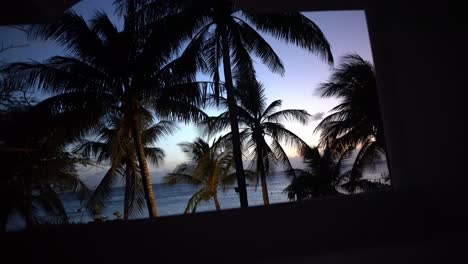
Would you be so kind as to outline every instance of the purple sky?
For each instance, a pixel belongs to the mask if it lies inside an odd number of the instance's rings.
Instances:
[[[306,51],[291,45],[287,45],[269,36],[264,37],[271,45],[283,61],[286,71],[284,76],[273,74],[264,66],[258,63],[256,65],[258,80],[262,82],[267,92],[268,102],[279,99],[283,101],[282,109],[305,109],[312,115],[320,117],[322,112],[326,114],[336,104],[337,100],[320,98],[316,91],[318,85],[329,77],[330,71],[330,66]],[[320,27],[331,44],[335,62],[339,62],[340,57],[350,52],[357,53],[367,60],[372,61],[372,56],[364,11],[341,11],[339,12],[307,12],[303,14],[311,19]],[[27,40],[23,32],[10,28],[0,27],[0,41],[4,46],[11,45],[28,44],[27,47],[11,50],[1,55],[0,62],[7,62],[31,60],[41,60],[64,52],[59,46],[50,42]],[[177,164],[187,159],[176,144],[182,141],[189,141],[198,136],[198,130],[192,125],[187,125],[180,124],[178,132],[156,143],[166,151],[166,160],[160,168],[151,168],[154,172],[171,170]],[[84,0],[72,8],[86,18],[90,18],[96,10],[104,10],[109,16],[114,17],[115,24],[120,24],[113,14],[112,1],[96,1]],[[288,128],[298,135],[311,145],[315,145],[319,135],[313,135],[313,131],[319,120],[315,120],[307,126],[302,126],[298,124],[284,124]],[[96,169],[85,169],[83,175],[91,175],[96,173]],[[88,179],[92,185],[100,179],[93,177]],[[158,183],[161,173],[155,173],[154,180]],[[294,149],[289,149],[288,153],[291,157],[296,155]]]

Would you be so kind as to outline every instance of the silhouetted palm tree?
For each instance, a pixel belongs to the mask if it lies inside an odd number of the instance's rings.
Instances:
[[[241,140],[247,151],[252,153],[250,158],[252,161],[250,167],[256,169],[257,173],[257,180],[260,179],[264,203],[265,205],[269,205],[268,191],[266,178],[275,164],[279,163],[289,171],[291,171],[292,167],[286,152],[280,143],[285,143],[292,147],[301,148],[307,145],[302,139],[282,125],[280,121],[295,121],[306,125],[310,116],[305,110],[292,109],[278,110],[282,103],[281,100],[276,100],[267,106],[264,88],[255,80],[245,79],[236,83],[237,111],[240,128]],[[230,122],[228,110],[218,116],[209,118],[206,122],[207,130],[211,133],[219,133],[229,127]],[[219,97],[225,108],[228,108],[227,98]],[[229,133],[226,137],[231,137],[231,133]]]
[[[317,54],[330,63],[333,61],[329,43],[318,26],[309,19],[298,12],[287,12],[274,14],[256,13],[245,10],[228,0],[175,0],[171,1],[137,1],[143,5],[148,4],[142,9],[142,13],[147,13],[146,18],[150,18],[149,14],[153,14],[169,9],[169,17],[178,24],[178,31],[182,37],[193,38],[189,45],[187,50],[198,51],[200,56],[198,67],[211,76],[216,83],[220,83],[220,75],[219,70],[222,65],[224,72],[224,85],[227,95],[230,123],[232,135],[233,153],[235,159],[241,207],[248,207],[245,179],[243,168],[241,146],[237,118],[233,79],[254,73],[253,61],[252,56],[256,56],[274,72],[283,74],[285,69],[279,57],[258,31],[271,35],[290,44],[293,44]],[[216,96],[220,93],[220,86],[216,85]],[[116,1],[122,8],[125,1]]]
[[[184,213],[195,212],[198,205],[201,201],[208,201],[213,198],[215,205],[217,211],[221,210],[218,198],[218,187],[226,191],[226,187],[235,183],[236,179],[235,173],[233,173],[234,165],[231,146],[222,144],[222,141],[214,141],[211,146],[201,138],[197,138],[194,142],[186,142],[179,144],[184,152],[190,157],[190,161],[177,166],[173,172],[164,177],[164,182],[171,185],[182,183],[187,183],[202,187],[189,199]]]
[[[98,165],[104,161],[110,161],[110,167],[90,198],[88,202],[88,206],[91,210],[97,206],[102,207],[112,191],[112,187],[119,175],[123,177],[125,181],[124,206],[124,213],[123,217],[126,221],[135,208],[141,212],[144,207],[144,190],[142,185],[141,174],[138,167],[136,154],[130,132],[122,121],[120,115],[113,120],[111,128],[107,127],[102,128],[96,141],[85,140],[83,144],[75,151],[83,153],[86,156],[91,156],[95,157]],[[170,121],[163,121],[151,126],[152,118],[149,116],[143,119],[144,129],[142,132],[142,140],[145,147],[144,152],[147,160],[157,166],[165,157],[165,152],[160,148],[150,146],[164,136],[169,135],[174,131],[175,127]]]
[[[366,61],[356,54],[350,54],[345,56],[339,66],[336,68],[328,81],[322,84],[320,88],[322,96],[327,97],[336,97],[341,99],[341,103],[332,109],[332,113],[323,119],[316,128],[321,134],[319,147],[329,146],[339,153],[349,156],[358,148],[357,155],[350,170],[344,173],[348,181],[343,186],[349,191],[354,192],[357,187],[367,188],[369,182],[362,179],[364,169],[377,163],[385,154],[383,132],[376,83],[375,70],[371,63]]]
[[[327,196],[338,195],[339,193],[336,188],[339,187],[341,180],[341,164],[342,160],[330,149],[326,147],[321,155],[318,147],[311,148],[309,147],[305,147],[301,149],[301,154],[305,167],[304,169],[295,169],[295,175],[290,185],[284,190],[287,194],[290,200],[301,200],[315,198],[322,196]]]
[[[175,33],[169,28],[162,25],[157,27],[156,22],[151,29],[139,28],[131,13],[125,16],[123,30],[119,31],[104,13],[97,13],[88,25],[82,17],[72,12],[68,12],[53,24],[33,26],[30,30],[32,36],[48,40],[54,40],[66,48],[71,54],[67,56],[55,56],[42,63],[37,62],[12,64],[5,71],[13,78],[19,81],[26,80],[31,87],[39,89],[52,95],[42,104],[52,115],[59,113],[75,121],[71,127],[76,129],[67,132],[69,136],[79,137],[89,133],[98,133],[101,127],[117,113],[122,113],[122,121],[132,138],[142,178],[146,202],[150,217],[157,217],[157,212],[142,138],[143,118],[147,113],[151,113],[158,119],[196,120],[201,115],[195,104],[202,103],[202,92],[207,83],[195,82],[195,75],[197,67],[195,59],[185,52],[179,58],[173,59],[181,43],[174,37]]]
[[[16,213],[24,217],[27,228],[32,228],[35,223],[40,222],[49,221],[51,217],[55,217],[54,223],[68,223],[68,217],[59,195],[63,191],[71,191],[79,194],[80,199],[85,199],[89,191],[87,187],[79,178],[77,174],[77,164],[88,165],[87,160],[68,152],[64,147],[65,143],[57,132],[61,129],[53,126],[54,120],[40,114],[40,106],[29,106],[15,107],[13,111],[5,111],[0,114],[0,126],[7,129],[2,131],[0,139],[0,169],[1,173],[0,182],[0,221],[1,229],[5,230],[9,215]]]

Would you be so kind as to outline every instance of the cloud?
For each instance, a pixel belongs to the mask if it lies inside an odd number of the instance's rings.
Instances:
[[[324,113],[325,112],[318,112],[318,113],[311,115],[312,122],[313,121],[317,121],[323,119]]]

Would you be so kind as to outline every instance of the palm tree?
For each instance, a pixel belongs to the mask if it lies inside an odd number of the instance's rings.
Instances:
[[[315,198],[322,196],[329,196],[341,194],[337,190],[342,179],[341,176],[341,164],[343,156],[339,157],[329,148],[324,148],[322,155],[318,147],[311,148],[307,146],[301,149],[301,154],[306,169],[295,169],[295,176],[292,180],[291,184],[283,190],[287,193],[289,200],[301,200]]]
[[[186,142],[179,144],[184,152],[190,157],[190,162],[184,163],[177,166],[173,172],[164,177],[164,182],[171,185],[182,183],[187,183],[202,187],[189,199],[184,213],[195,212],[200,201],[208,201],[213,198],[217,212],[221,209],[218,199],[218,188],[220,187],[225,191],[227,186],[232,185],[236,179],[235,174],[231,172],[234,167],[232,149],[227,145],[223,145],[221,140],[214,141],[211,146],[207,142],[200,138],[196,138],[193,142]]]
[[[1,127],[9,129],[2,130],[0,141],[0,153],[2,177],[0,177],[0,224],[2,231],[4,231],[10,215],[17,213],[24,217],[27,229],[32,228],[36,223],[41,222],[41,212],[46,212],[49,216],[42,220],[48,221],[53,216],[56,223],[68,223],[68,216],[59,196],[59,192],[70,191],[77,193],[82,201],[87,197],[89,190],[77,174],[77,164],[88,165],[88,161],[65,150],[65,143],[59,135],[57,127],[52,126],[53,120],[40,114],[40,108],[36,106],[24,106],[16,106],[11,110],[6,110],[0,114]]]
[[[88,208],[92,209],[97,206],[102,207],[104,202],[109,198],[112,186],[117,179],[117,174],[123,177],[125,182],[124,205],[124,215],[123,217],[126,221],[135,208],[142,212],[144,205],[144,192],[142,184],[140,170],[138,169],[135,148],[128,130],[125,128],[125,124],[121,122],[122,118],[118,116],[112,121],[113,127],[103,127],[99,133],[96,141],[85,140],[81,146],[75,152],[81,152],[87,157],[92,156],[96,158],[97,165],[107,160],[112,164],[88,201]],[[165,154],[161,148],[149,146],[162,137],[171,134],[175,129],[174,123],[167,121],[161,121],[154,125],[148,126],[152,119],[149,115],[144,121],[145,125],[142,134],[142,141],[145,146],[144,151],[146,158],[156,166],[164,159]]]
[[[256,168],[257,174],[257,181],[260,179],[262,190],[264,205],[269,205],[269,199],[266,178],[276,163],[279,163],[292,173],[292,167],[288,157],[281,143],[285,143],[291,147],[301,148],[307,145],[302,139],[282,125],[280,121],[296,121],[306,125],[310,116],[305,110],[292,109],[278,110],[282,103],[282,100],[277,100],[268,105],[266,103],[265,91],[261,84],[254,80],[245,79],[236,83],[237,110],[240,127],[241,139],[246,149],[252,153],[250,168]],[[210,118],[206,123],[206,128],[209,133],[219,133],[226,129],[229,125],[229,110],[217,116]],[[227,99],[221,97],[217,100],[221,100],[227,109],[228,105]]]
[[[319,55],[329,63],[333,62],[330,46],[328,42],[318,26],[309,19],[298,12],[288,12],[273,14],[258,14],[245,10],[228,0],[188,0],[156,1],[149,0],[145,1],[138,1],[143,3],[142,13],[154,14],[161,10],[169,10],[169,16],[177,23],[180,36],[188,38],[193,37],[188,47],[189,50],[198,51],[200,57],[197,61],[206,61],[198,64],[200,69],[211,76],[216,84],[216,96],[221,92],[219,67],[222,65],[224,72],[224,85],[227,95],[230,122],[232,137],[233,153],[235,161],[241,206],[243,208],[248,206],[245,178],[243,165],[239,130],[237,121],[238,117],[233,79],[240,78],[245,75],[251,75],[254,71],[252,55],[257,57],[275,73],[284,74],[285,69],[279,57],[258,31],[269,34],[288,43],[304,48]],[[122,7],[122,0],[116,2]]]
[[[198,62],[187,52],[183,52],[179,58],[173,59],[180,46],[175,33],[163,24],[153,23],[152,29],[138,28],[131,10],[124,20],[124,28],[120,31],[104,13],[97,13],[88,25],[82,17],[72,12],[68,12],[53,24],[32,26],[29,31],[33,37],[49,40],[54,40],[66,48],[70,55],[52,57],[43,62],[15,63],[8,66],[4,71],[19,82],[25,80],[30,87],[52,95],[42,103],[42,107],[48,110],[51,116],[60,113],[67,120],[74,120],[74,124],[68,127],[67,135],[71,137],[80,137],[89,133],[98,133],[102,125],[113,119],[116,113],[121,113],[121,124],[127,130],[124,134],[131,135],[142,180],[149,217],[157,217],[157,211],[145,153],[143,137],[144,117],[148,113],[153,113],[156,119],[186,121],[200,119],[200,112],[195,105],[201,103],[207,83],[194,81]],[[118,164],[111,164],[111,168],[118,168]]]
[[[322,96],[327,97],[335,96],[341,99],[341,103],[332,109],[332,113],[323,119],[315,129],[321,133],[319,147],[329,146],[337,152],[350,156],[358,148],[356,157],[350,170],[344,173],[348,181],[343,186],[349,191],[354,192],[359,187],[365,187],[369,182],[362,179],[364,169],[377,163],[385,154],[385,145],[376,85],[375,70],[371,63],[366,61],[356,54],[350,54],[345,56],[339,66],[336,68],[328,81],[322,84],[320,88]]]

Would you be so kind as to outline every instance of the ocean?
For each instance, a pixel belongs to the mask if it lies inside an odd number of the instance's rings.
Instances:
[[[179,215],[184,213],[189,198],[200,188],[195,186],[187,184],[179,184],[172,186],[165,184],[153,184],[153,191],[155,196],[158,213],[159,216]],[[90,214],[85,210],[83,205],[75,194],[71,193],[62,193],[61,198],[70,221],[73,223],[87,223],[93,220]],[[268,191],[271,204],[277,203],[288,202],[287,194],[282,191],[291,183],[291,178],[282,173],[276,173],[267,177]],[[111,199],[107,201],[102,209],[100,216],[112,220],[117,218],[114,214],[116,211],[123,215],[124,187],[115,187],[112,192]],[[235,191],[233,185],[224,192],[221,190],[218,191],[218,198],[220,203],[221,209],[240,208],[239,196]],[[260,185],[250,184],[247,188],[249,204],[251,206],[263,204],[262,192]],[[7,229],[11,231],[18,230],[24,228],[24,221],[21,217],[13,215],[9,219]],[[373,179],[381,178],[382,172],[388,173],[386,164],[381,164],[377,169],[366,172],[366,178]],[[210,211],[215,211],[215,206],[213,200],[206,202],[202,201],[197,208],[197,212]],[[129,217],[132,219],[147,218],[148,214],[146,208],[141,212],[136,211]],[[38,212],[43,218],[49,217],[44,213]]]
[[[179,184],[172,186],[165,184],[153,184],[153,191],[155,196],[158,215],[163,216],[183,214],[189,199],[200,188],[195,186],[187,184]],[[267,179],[270,204],[288,202],[287,194],[282,191],[291,183],[292,178],[283,173],[280,172],[271,174]],[[66,209],[71,222],[88,222],[92,220],[88,213],[83,210],[79,212],[83,206],[74,194],[68,193],[61,195]],[[110,201],[106,202],[101,214],[102,217],[108,217],[108,219],[115,219],[114,212],[118,211],[123,216],[123,207],[124,191],[123,187],[117,187],[113,189]],[[220,203],[221,209],[236,208],[240,207],[239,197],[233,186],[228,188],[225,193],[221,190],[218,191],[218,198]],[[260,183],[256,187],[254,182],[247,187],[249,205],[263,205],[262,192]],[[386,162],[382,162],[373,169],[366,170],[364,177],[373,180],[381,178],[383,174],[388,173]],[[197,212],[210,211],[215,211],[215,206],[213,200],[206,202],[202,201],[197,208]],[[145,208],[142,213],[136,212],[129,218],[135,219],[149,217]]]
[[[163,216],[183,214],[188,202],[191,197],[200,187],[187,184],[179,184],[171,186],[164,184],[153,184],[153,190],[155,197],[158,213],[159,216]],[[267,181],[270,203],[279,203],[288,201],[287,196],[283,191],[290,183],[291,179],[284,175],[279,174],[268,177]],[[92,220],[88,213],[81,211],[82,205],[75,195],[70,193],[62,194],[62,199],[71,222],[88,222]],[[105,205],[100,215],[111,219],[115,219],[114,212],[118,212],[123,215],[124,187],[115,187],[112,192],[111,199]],[[225,192],[218,190],[218,197],[221,209],[236,208],[240,208],[239,196],[235,191],[233,186],[228,188]],[[247,187],[248,195],[249,205],[262,205],[263,201],[260,183],[256,188],[255,184],[251,184]],[[211,211],[215,211],[215,206],[213,200],[208,201],[202,201],[197,208],[196,212]],[[134,219],[149,217],[146,209],[140,213],[136,210],[130,217]]]
[[[178,215],[183,214],[189,199],[200,187],[187,184],[179,184],[171,186],[162,183],[160,184],[153,184],[153,190],[155,197],[158,214],[160,216]],[[60,195],[70,222],[75,223],[86,223],[93,221],[93,217],[85,210],[83,205],[75,194],[66,192]],[[290,183],[291,179],[283,174],[276,174],[267,178],[270,203],[279,203],[288,201],[287,196],[283,191]],[[107,220],[113,220],[118,218],[113,214],[117,211],[123,216],[124,187],[114,187],[109,200],[105,203],[100,215],[102,217],[107,217]],[[221,209],[236,208],[240,207],[239,197],[235,190],[233,185],[224,192],[221,190],[218,191],[218,198],[220,203]],[[248,195],[249,205],[263,205],[262,193],[260,185],[251,184],[247,187]],[[10,215],[6,230],[13,231],[23,229],[25,225],[24,221],[19,215]],[[212,200],[206,202],[202,201],[197,208],[196,212],[211,211],[215,211],[215,206]],[[130,219],[148,218],[148,213],[146,208],[141,212],[135,211],[130,217]],[[37,212],[40,218],[47,219],[49,218],[46,213],[41,211]]]

